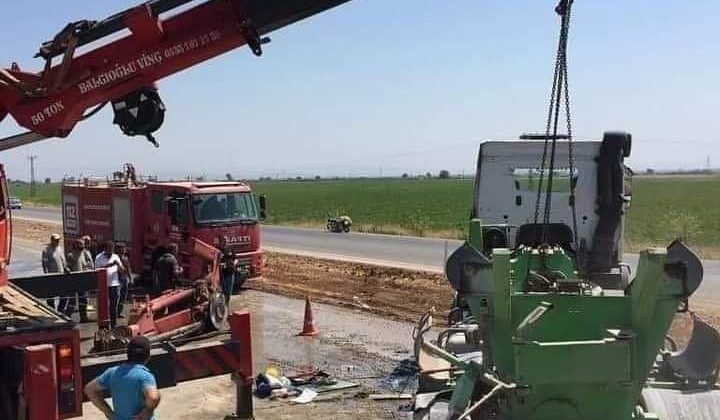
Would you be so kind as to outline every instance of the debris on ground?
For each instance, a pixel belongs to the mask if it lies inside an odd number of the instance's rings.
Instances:
[[[301,404],[305,404],[311,402],[318,396],[317,392],[309,388],[304,388],[298,397],[295,398],[290,401],[292,402]]]
[[[283,376],[281,370],[275,366],[270,366],[256,377],[256,396],[261,399],[268,398],[272,400],[284,399],[296,397],[288,401],[295,403],[306,404],[315,400],[318,395],[358,387],[360,384],[333,378],[328,373],[316,368],[301,370],[287,376]]]

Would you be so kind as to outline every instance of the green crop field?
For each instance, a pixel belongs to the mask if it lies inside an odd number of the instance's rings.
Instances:
[[[267,195],[270,208],[269,222],[275,224],[293,224],[322,226],[328,215],[349,214],[362,231],[455,237],[462,237],[470,210],[473,184],[471,180],[352,180],[330,181],[267,181],[254,183],[255,190]],[[626,241],[632,250],[654,244],[664,244],[680,236],[704,250],[706,255],[720,255],[720,176],[658,176],[654,177],[636,177],[633,181],[633,198],[626,224]]]
[[[422,236],[432,234],[443,236],[460,237],[470,213],[473,181],[469,180],[408,179],[300,181],[273,181],[253,182],[253,187],[258,193],[267,195],[269,210],[268,222],[275,224],[293,224],[323,226],[328,216],[345,214],[350,215],[356,227],[367,232],[407,234]]]
[[[634,248],[651,244],[661,244],[678,237],[683,237],[690,243],[703,249],[705,255],[720,258],[720,176],[685,176],[681,177],[660,176],[656,177],[638,177],[633,180],[633,198],[626,225],[626,238]]]
[[[263,181],[252,182],[256,192],[268,196],[269,214],[267,223],[282,225],[296,225],[322,228],[328,216],[347,214],[352,217],[356,230],[368,232],[461,238],[464,232],[471,206],[473,182],[469,180],[407,179],[356,179],[350,180]],[[632,251],[647,246],[664,244],[677,237],[687,238],[688,242],[702,249],[704,256],[720,257],[720,176],[656,176],[652,177],[636,177],[633,182],[633,198],[626,225],[626,241]],[[25,185],[12,185],[10,191],[24,200],[53,205],[59,204],[59,186],[53,185],[38,185],[35,198],[29,196],[29,187]]]
[[[32,192],[29,184],[24,183],[20,184],[14,183],[9,184],[9,191],[10,195],[19,197],[25,204],[30,203],[54,206],[59,206],[60,202],[60,184],[55,183],[49,184],[36,184],[34,195]]]

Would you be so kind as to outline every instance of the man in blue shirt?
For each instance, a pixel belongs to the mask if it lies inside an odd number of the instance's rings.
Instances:
[[[109,369],[86,385],[85,392],[91,402],[110,420],[155,420],[153,413],[160,401],[160,397],[154,376],[145,365],[150,360],[150,342],[146,337],[138,336],[130,340],[127,351],[127,362]],[[104,399],[104,391],[109,391],[112,398],[113,407],[111,408]]]

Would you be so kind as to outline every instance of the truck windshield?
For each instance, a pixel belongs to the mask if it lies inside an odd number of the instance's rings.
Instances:
[[[539,169],[535,168],[516,168],[512,171],[516,190],[521,191],[537,192],[541,174]],[[567,168],[556,168],[553,172],[553,183],[552,190],[555,192],[570,192],[570,170]],[[577,186],[578,175],[578,171],[576,167],[573,172],[572,182]],[[548,170],[546,170],[543,177],[543,189],[547,188]]]
[[[216,194],[201,194],[193,196],[193,206],[195,221],[200,224],[211,223],[254,222],[258,221],[258,213],[257,208],[253,194],[249,193],[220,193]]]

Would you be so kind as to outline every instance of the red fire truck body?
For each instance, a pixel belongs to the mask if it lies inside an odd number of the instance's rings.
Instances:
[[[66,249],[70,249],[70,242],[88,234],[98,246],[110,240],[127,244],[131,265],[144,282],[150,278],[153,261],[159,257],[170,243],[176,243],[180,250],[178,259],[184,270],[183,277],[194,279],[205,274],[206,262],[194,257],[192,251],[192,238],[218,246],[222,236],[239,261],[238,272],[240,280],[258,276],[262,274],[263,257],[261,246],[259,221],[264,214],[264,199],[257,200],[249,185],[241,182],[158,182],[135,183],[124,179],[115,181],[99,181],[87,180],[77,183],[67,183],[62,188],[63,223]]]

